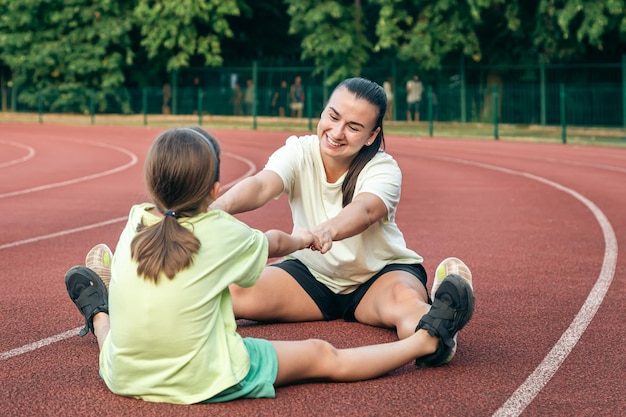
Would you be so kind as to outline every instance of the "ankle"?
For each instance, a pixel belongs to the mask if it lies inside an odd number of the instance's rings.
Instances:
[[[108,323],[109,319],[109,314],[104,312],[97,312],[93,317],[92,322],[94,326],[94,327],[98,324],[96,323],[106,320]]]
[[[439,338],[435,336],[430,335],[427,330],[423,329],[417,329],[416,334],[420,339],[420,344],[423,351],[423,355],[433,354],[438,350],[439,344]]]

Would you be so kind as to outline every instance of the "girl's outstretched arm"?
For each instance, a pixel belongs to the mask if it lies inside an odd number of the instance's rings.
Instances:
[[[281,177],[273,171],[264,170],[239,182],[209,205],[211,209],[219,209],[231,214],[235,214],[253,210],[262,206],[272,199],[278,196],[283,190],[283,183]]]
[[[310,247],[313,243],[313,236],[308,229],[298,229],[291,234],[291,235],[279,230],[270,230],[264,233],[268,239],[268,252],[270,258],[277,257],[282,257],[298,250]]]

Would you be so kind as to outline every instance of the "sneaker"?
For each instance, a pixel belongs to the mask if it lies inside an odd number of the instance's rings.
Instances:
[[[99,276],[92,270],[84,266],[76,266],[68,270],[65,276],[65,282],[68,294],[78,309],[85,319],[85,326],[79,333],[80,336],[84,336],[90,331],[95,334],[93,324],[93,317],[98,313],[102,312],[108,314],[108,292]]]
[[[442,282],[448,275],[455,274],[467,280],[470,286],[473,290],[472,281],[472,275],[470,270],[464,262],[457,258],[453,257],[449,257],[440,263],[435,272],[434,280],[431,291],[431,296],[434,298],[437,291]],[[457,334],[453,338],[455,343],[449,355],[444,362],[444,364],[450,363],[456,353],[457,347]]]
[[[475,301],[472,288],[468,280],[458,275],[453,274],[447,276],[438,286],[430,311],[422,317],[416,329],[426,329],[431,336],[439,337],[439,344],[436,352],[417,359],[416,366],[439,366],[449,361],[453,349],[456,345],[455,336],[469,321],[473,315]]]
[[[111,276],[111,265],[113,254],[109,247],[104,244],[98,244],[91,249],[88,253],[85,260],[85,266],[94,271],[101,279],[108,291]]]

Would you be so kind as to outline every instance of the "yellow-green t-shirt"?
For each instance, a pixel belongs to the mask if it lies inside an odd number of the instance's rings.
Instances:
[[[190,267],[181,271],[171,280],[161,275],[156,284],[137,275],[137,263],[130,257],[130,243],[142,218],[146,226],[162,220],[146,210],[154,206],[146,203],[133,206],[116,248],[112,264],[112,277],[109,290],[110,332],[104,342],[100,355],[100,372],[111,392],[152,401],[190,404],[203,401],[234,385],[244,378],[249,369],[249,358],[241,337],[237,333],[228,285],[234,283],[247,288],[256,282],[267,262],[268,256],[268,244],[263,232],[251,228],[225,212],[212,210],[192,218],[182,218],[177,221],[194,232],[201,242],[201,246]]]

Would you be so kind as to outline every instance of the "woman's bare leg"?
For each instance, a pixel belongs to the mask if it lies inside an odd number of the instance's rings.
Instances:
[[[395,328],[399,338],[403,339],[413,334],[422,316],[430,310],[426,289],[421,282],[412,275],[403,271],[390,271],[379,278],[368,290],[357,307],[355,314],[356,319],[361,323],[379,327]]]
[[[239,319],[245,319],[261,321],[273,321],[294,322],[323,320],[323,315],[313,300],[293,277],[281,268],[269,266],[265,268],[257,282],[252,287],[244,288],[234,285],[230,286],[235,317]]]

